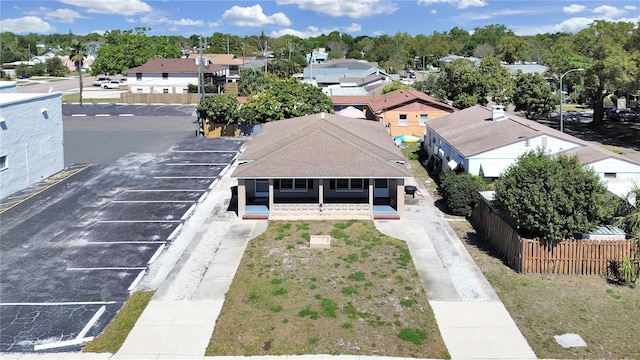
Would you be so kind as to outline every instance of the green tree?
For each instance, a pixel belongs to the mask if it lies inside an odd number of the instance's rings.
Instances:
[[[303,71],[303,67],[295,61],[287,59],[275,59],[270,61],[269,60],[268,72],[274,75],[280,79],[288,79],[293,75],[297,73],[301,73]]]
[[[59,57],[54,57],[46,60],[46,71],[49,76],[60,77],[64,77],[68,72],[68,68],[64,65]]]
[[[313,114],[323,112],[333,113],[333,104],[329,98],[317,87],[291,80],[286,81],[275,81],[266,89],[250,97],[246,103],[241,107],[241,116],[243,120],[249,123],[262,123]]]
[[[83,62],[85,57],[87,53],[86,48],[77,38],[73,38],[71,42],[72,47],[70,50],[70,58],[74,63],[79,76],[79,103],[82,107],[83,93],[82,68]]]
[[[509,64],[513,64],[517,61],[523,60],[525,51],[528,47],[527,41],[517,36],[513,35],[509,35],[501,38],[496,49],[496,53],[501,60],[506,62]]]
[[[478,176],[469,174],[458,174],[455,172],[447,172],[444,176],[440,185],[439,191],[442,195],[445,202],[448,208],[454,215],[465,216],[470,216],[473,209],[480,200],[480,191],[485,190],[486,186],[482,178]]]
[[[515,85],[515,89],[513,97],[513,101],[516,111],[523,111],[526,117],[530,119],[535,115],[540,114],[549,114],[555,107],[558,103],[558,98],[553,92],[550,85],[544,77],[540,74],[525,73],[519,72],[516,76]]]
[[[92,75],[104,74],[113,75],[121,74],[125,75],[128,71],[128,69],[142,65],[152,58],[179,58],[182,54],[180,48],[175,45],[170,43],[166,37],[160,37],[156,39],[152,39],[145,34],[148,28],[142,27],[138,27],[134,30],[116,30],[108,31],[104,36],[105,42],[98,50],[97,56],[92,68]]]
[[[439,78],[439,85],[445,95],[446,99],[453,102],[453,106],[462,109],[475,105],[482,101],[483,83],[479,68],[471,65],[467,60],[459,59],[452,62],[452,63],[444,67],[443,76]]]
[[[197,106],[196,109],[200,117],[204,119],[208,122],[232,124],[233,123],[239,123],[240,119],[240,115],[239,110],[240,106],[236,97],[230,94],[219,94],[203,98]]]
[[[521,155],[517,162],[508,168],[497,182],[495,203],[518,227],[524,236],[539,238],[543,241],[550,244],[559,242],[566,238],[592,230],[610,217],[612,210],[606,195],[607,190],[595,172],[590,168],[585,168],[576,157],[568,157],[564,155],[552,157],[541,149]]]
[[[265,89],[271,85],[271,81],[262,70],[249,68],[246,68],[240,71],[240,82],[238,86],[239,96],[250,96],[255,94]]]
[[[411,89],[410,85],[406,85],[399,81],[394,81],[393,83],[386,85],[382,88],[382,94],[386,94],[400,89]]]
[[[488,56],[482,59],[479,69],[481,80],[479,103],[486,106],[488,96],[494,102],[501,105],[506,105],[510,103],[513,92],[514,84],[513,79],[507,69],[501,65],[500,61],[496,57]]]
[[[640,76],[639,63],[637,59],[638,49],[631,49],[629,42],[633,41],[633,34],[638,31],[636,25],[626,22],[610,22],[597,20],[587,28],[576,34],[573,43],[573,51],[581,57],[583,65],[578,67],[584,68],[585,87],[594,101],[594,109],[593,124],[597,126],[603,122],[603,105],[605,97],[617,89],[625,91],[634,90]],[[569,70],[565,68],[559,71]]]
[[[33,76],[41,76],[46,74],[46,65],[43,63],[35,63],[31,68],[29,73]]]

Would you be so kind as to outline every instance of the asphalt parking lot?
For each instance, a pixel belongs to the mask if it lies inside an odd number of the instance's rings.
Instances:
[[[62,108],[63,116],[69,116],[82,117],[86,116],[93,117],[101,117],[120,116],[124,117],[137,116],[189,116],[196,117],[195,109],[195,105],[152,105],[142,104],[138,105],[116,104],[84,104],[81,106],[78,104],[63,104]]]
[[[2,260],[0,264],[0,352],[47,352],[80,350],[84,340],[100,333],[122,306],[149,266],[178,235],[183,224],[238,155],[242,142],[230,139],[208,139],[186,136],[167,151],[159,153],[129,152],[111,164],[97,164],[87,167],[54,185],[47,187],[4,210],[0,215],[1,226],[0,231]]]

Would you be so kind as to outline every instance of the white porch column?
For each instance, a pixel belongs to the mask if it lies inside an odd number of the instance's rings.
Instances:
[[[319,202],[321,208],[324,201],[324,179],[318,179],[318,190]]]
[[[238,179],[237,197],[238,201],[238,216],[241,220],[244,215],[245,215],[246,209],[246,192],[245,179]]]
[[[269,196],[268,203],[269,211],[272,211],[273,207],[274,199],[274,179],[269,179]]]
[[[397,188],[396,192],[397,206],[396,210],[398,214],[401,218],[404,216],[405,208],[405,204],[404,200],[405,198],[404,188],[405,180],[403,179],[398,179],[397,182]]]
[[[374,184],[375,180],[373,179],[369,179],[368,189],[369,209],[370,213],[373,215],[374,195]]]

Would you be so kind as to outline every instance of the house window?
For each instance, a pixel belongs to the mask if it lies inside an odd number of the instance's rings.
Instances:
[[[143,89],[141,88],[137,88],[136,91],[138,93],[143,93]]]
[[[5,156],[0,156],[0,170],[4,170],[8,168],[7,155],[3,155]]]
[[[604,178],[616,178],[617,174],[615,173],[604,173]]]
[[[188,93],[188,89],[184,88],[183,87],[182,92],[183,94],[187,94]]]
[[[362,190],[364,186],[364,184],[363,179],[337,179],[336,182],[336,189],[339,190]]]
[[[281,179],[280,182],[280,190],[299,191],[306,191],[308,188],[308,183],[307,179]]]
[[[168,73],[162,73],[162,78],[163,80],[167,80],[169,76],[168,77]]]
[[[142,73],[136,73],[136,80],[138,81],[142,80]]]
[[[408,114],[399,114],[398,121],[398,126],[408,126],[407,115]]]
[[[168,88],[164,88],[163,91],[164,94],[168,94],[169,93],[169,89]]]
[[[420,114],[419,117],[419,125],[422,126],[426,126],[426,124],[428,120],[428,114]]]

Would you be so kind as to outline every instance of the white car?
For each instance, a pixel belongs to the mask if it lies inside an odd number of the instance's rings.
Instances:
[[[102,87],[102,85],[109,82],[111,80],[107,77],[101,76],[103,77],[100,77],[96,78],[93,84],[94,86],[98,86]]]
[[[111,80],[107,82],[105,82],[100,86],[104,89],[119,89],[120,87],[120,82],[116,80]]]

